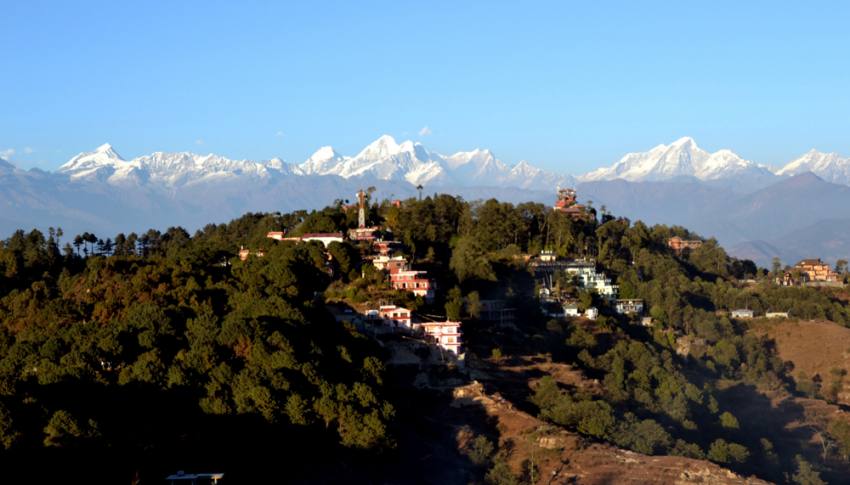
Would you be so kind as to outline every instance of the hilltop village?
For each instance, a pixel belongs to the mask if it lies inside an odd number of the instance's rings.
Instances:
[[[345,232],[306,232],[290,236],[291,229],[270,231],[265,235],[267,239],[284,243],[320,243],[325,250],[327,272],[334,278],[334,255],[340,252],[330,250],[333,245],[348,245],[354,261],[347,263],[359,269],[362,279],[371,278],[379,283],[375,292],[358,298],[330,294],[327,307],[337,321],[353,323],[360,330],[391,345],[414,348],[418,343],[435,349],[433,363],[462,365],[464,358],[462,306],[457,296],[442,309],[433,305],[437,293],[441,292],[441,301],[447,301],[449,289],[440,287],[436,280],[444,278],[429,274],[428,269],[414,268],[410,248],[393,237],[393,228],[367,224],[373,189],[359,191],[355,196],[356,203],[341,205],[343,212],[356,214],[357,226]],[[563,320],[578,319],[596,321],[602,308],[603,314],[633,325],[652,327],[654,322],[643,299],[631,297],[621,298],[619,286],[606,274],[603,266],[592,257],[561,257],[553,249],[541,248],[537,254],[513,254],[512,259],[534,277],[534,297],[543,316]],[[820,286],[843,287],[848,277],[846,262],[840,262],[835,269],[819,259],[806,259],[783,269],[775,265],[771,280],[778,286]],[[474,304],[476,320],[498,325],[515,325],[516,309],[510,300],[497,292],[483,299],[476,292]],[[585,223],[596,220],[596,211],[579,203],[574,188],[558,189],[552,211],[566,216],[575,223]],[[719,309],[714,313],[734,319],[752,319],[759,316],[769,319],[787,319],[792,316],[788,309],[765,309],[759,314],[745,306]],[[674,256],[685,259],[703,246],[705,240],[685,238],[677,235],[666,239],[666,246]],[[681,354],[690,346],[690,341],[681,331],[668,329]],[[251,250],[241,246],[238,254],[241,261],[265,255],[264,249]],[[741,286],[753,285],[756,279],[739,279]],[[390,206],[401,209],[402,200],[392,200]],[[611,216],[603,213],[603,219],[611,221]],[[419,312],[405,305],[414,307],[424,309]]]
[[[227,480],[258,484],[285,466],[293,483],[407,483],[413,475],[429,483],[539,484],[544,483],[677,483],[701,476],[705,483],[817,482],[841,480],[850,470],[850,385],[844,360],[850,315],[846,262],[833,266],[815,258],[767,269],[728,256],[717,242],[676,226],[649,225],[610,214],[570,189],[557,190],[550,204],[470,201],[444,194],[378,202],[369,188],[320,210],[248,214],[225,224],[209,224],[192,235],[179,227],[102,239],[86,232],[63,246],[61,231],[16,233],[0,246],[0,456],[57,464],[51,468],[76,477],[84,457],[101,456],[103,483],[117,483],[137,473],[147,481],[227,471]],[[22,465],[6,472],[20,481],[32,471]]]

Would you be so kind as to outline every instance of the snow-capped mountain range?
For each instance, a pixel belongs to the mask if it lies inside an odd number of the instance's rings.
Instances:
[[[378,199],[416,197],[419,184],[430,194],[439,192],[459,195],[471,201],[492,197],[513,203],[532,201],[551,205],[556,187],[576,187],[582,200],[604,204],[616,214],[653,223],[678,224],[694,229],[766,265],[775,254],[790,263],[801,257],[847,258],[850,252],[850,220],[843,215],[850,213],[850,158],[813,150],[777,169],[743,159],[730,150],[707,152],[688,137],[641,152],[627,154],[614,164],[576,177],[541,169],[524,160],[510,166],[486,148],[441,155],[414,141],[398,141],[385,134],[354,155],[343,155],[330,146],[320,148],[303,162],[235,160],[213,154],[157,152],[127,160],[108,144],[77,155],[54,172],[20,169],[0,158],[0,239],[18,228],[61,226],[68,234],[89,231],[111,234],[180,225],[191,231],[211,222],[223,222],[249,212],[273,212],[326,207],[333,200],[349,198],[362,187],[375,186]],[[831,234],[811,240],[811,234]]]
[[[667,180],[682,176],[693,177],[703,180],[717,180],[730,177],[751,176],[771,176],[769,167],[745,160],[730,150],[724,149],[711,153],[699,148],[693,138],[683,137],[668,145],[661,144],[646,152],[629,153],[611,167],[600,168],[578,178],[583,181],[622,179],[630,181],[648,181]]]
[[[66,175],[73,181],[103,181],[113,185],[140,185],[151,183],[167,186],[190,185],[196,183],[237,176],[267,177],[273,174],[290,174],[290,166],[275,158],[265,162],[254,162],[246,160],[233,160],[213,154],[201,155],[188,152],[179,152],[173,153],[157,152],[128,161],[122,158],[110,144],[105,144],[90,152],[84,152],[74,157],[59,168],[58,172]]]
[[[789,176],[809,172],[814,173],[823,179],[827,181],[839,184],[850,185],[850,157],[843,157],[836,153],[824,153],[813,149],[784,166],[775,173],[780,176]]]
[[[153,185],[171,188],[237,179],[271,179],[296,176],[337,176],[346,179],[362,178],[440,187],[468,187],[472,186],[503,187],[550,191],[559,186],[574,185],[578,182],[588,182],[621,179],[633,182],[669,180],[684,177],[714,182],[752,180],[766,181],[810,171],[830,182],[850,185],[850,158],[812,150],[777,170],[765,165],[744,159],[728,149],[709,152],[699,147],[693,138],[683,137],[668,145],[661,144],[645,152],[628,153],[613,165],[575,176],[543,170],[524,160],[511,166],[498,159],[489,149],[478,149],[446,155],[431,151],[418,142],[408,141],[398,142],[390,135],[383,135],[353,156],[343,155],[330,146],[321,147],[301,164],[288,164],[277,158],[265,161],[233,160],[214,154],[203,155],[187,152],[166,153],[157,152],[130,160],[123,159],[110,144],[104,144],[93,151],[79,154],[60,167],[58,172],[77,182],[98,181],[117,186]]]
[[[118,186],[151,184],[174,187],[238,178],[254,178],[264,179],[288,176],[338,176],[346,179],[367,178],[384,181],[405,182],[414,185],[459,186],[481,185],[495,187],[511,187],[549,190],[554,186],[575,184],[574,178],[545,171],[522,161],[511,168],[499,160],[488,150],[478,149],[446,156],[428,150],[422,144],[410,141],[399,142],[385,134],[353,156],[343,156],[330,146],[322,147],[301,164],[288,164],[277,158],[267,161],[233,160],[213,154],[203,155],[187,152],[166,153],[159,152],[129,160],[123,159],[110,144],[104,144],[93,151],[79,154],[60,167],[58,172],[77,182],[99,181]]]

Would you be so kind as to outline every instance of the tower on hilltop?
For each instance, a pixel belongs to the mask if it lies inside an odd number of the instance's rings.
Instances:
[[[358,228],[366,228],[366,203],[367,193],[362,189],[357,192],[356,196],[358,201]]]

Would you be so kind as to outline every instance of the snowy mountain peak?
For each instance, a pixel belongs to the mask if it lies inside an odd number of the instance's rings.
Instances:
[[[674,141],[670,146],[673,147],[682,147],[687,146],[695,148],[693,149],[698,149],[696,142],[692,137],[688,136],[684,136]]]
[[[703,180],[715,180],[746,175],[765,177],[771,177],[770,170],[742,158],[730,150],[724,149],[711,153],[701,149],[692,137],[681,137],[669,145],[659,145],[646,152],[628,153],[612,166],[595,170],[581,177],[580,180],[587,181],[610,180],[619,178],[631,181],[666,180],[678,177],[693,177]]]
[[[108,176],[112,174],[118,168],[128,163],[115,151],[111,145],[107,143],[100,146],[93,151],[81,153],[71,159],[59,168],[59,172],[68,174],[72,179]]]
[[[525,162],[512,168],[507,166],[489,150],[477,148],[470,151],[462,151],[446,156],[429,150],[419,142],[408,140],[399,142],[389,135],[383,135],[353,156],[342,156],[328,147],[322,147],[295,169],[295,173],[317,175],[336,175],[344,178],[367,177],[385,181],[401,181],[416,185],[470,186],[475,185],[497,187],[516,187],[549,190],[559,183],[575,183],[572,177],[552,173],[536,168]]]
[[[800,157],[790,162],[777,171],[777,175],[784,176],[791,176],[807,172],[812,172],[827,181],[842,184],[850,184],[850,157],[844,157],[837,153],[833,152],[827,153],[819,151],[815,149],[811,149]]]
[[[323,146],[314,152],[308,159],[308,161],[316,161],[316,162],[329,160],[334,159],[340,156],[332,146]]]
[[[395,139],[391,135],[384,134],[377,139],[362,150],[355,158],[366,158],[375,159],[392,156],[396,154],[401,150]]]
[[[317,150],[304,162],[298,166],[299,170],[306,175],[315,174],[323,174],[338,164],[343,159],[332,146],[323,146]]]

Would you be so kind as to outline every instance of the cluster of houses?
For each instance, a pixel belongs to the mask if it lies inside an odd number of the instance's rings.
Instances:
[[[579,287],[585,289],[595,292],[608,300],[612,300],[616,299],[619,293],[619,289],[618,285],[613,284],[611,279],[606,276],[603,272],[597,271],[595,259],[578,259],[565,262],[564,269],[568,275],[575,276]]]
[[[429,276],[427,271],[412,269],[406,257],[394,254],[401,245],[398,241],[377,241],[373,245],[377,254],[372,257],[372,265],[377,269],[387,272],[390,283],[393,289],[409,292],[428,301],[434,300],[436,284]]]
[[[386,272],[389,282],[393,289],[409,292],[430,302],[434,298],[436,286],[434,281],[425,270],[414,270],[405,256],[396,253],[403,247],[399,241],[382,239],[381,227],[367,227],[365,213],[367,193],[361,190],[357,195],[358,227],[348,231],[347,235],[341,232],[331,233],[309,233],[298,236],[288,237],[285,231],[272,231],[267,233],[267,238],[283,242],[319,242],[327,248],[333,242],[342,243],[346,236],[353,241],[366,241],[371,243],[373,254],[367,259],[376,269]],[[457,359],[462,358],[462,335],[460,322],[450,320],[414,319],[412,312],[408,309],[394,305],[381,305],[377,308],[366,311],[362,319],[374,329],[384,332],[398,332],[421,336],[451,357]],[[243,262],[252,256],[261,257],[265,254],[262,250],[252,251],[242,246],[238,255]],[[349,308],[340,315],[341,318],[354,316],[354,312]]]
[[[781,274],[776,276],[776,284],[783,286],[837,286],[842,284],[843,280],[842,276],[827,263],[818,258],[816,259],[805,259],[800,261],[789,270],[785,271]]]
[[[578,301],[573,295],[567,295],[557,292],[554,282],[556,272],[563,272],[574,278],[578,288],[594,292],[611,304],[618,315],[639,316],[644,313],[644,302],[640,299],[619,299],[619,286],[613,283],[611,279],[606,276],[604,272],[598,271],[595,260],[586,258],[571,260],[559,260],[552,251],[545,250],[530,262],[530,266],[541,286],[538,296],[543,310],[547,316],[567,318],[583,316],[594,321],[599,315],[598,308],[590,307],[581,312],[579,308]]]
[[[411,310],[394,305],[381,305],[376,309],[368,310],[365,315],[366,322],[372,325],[379,325],[392,333],[407,333],[421,336],[453,358],[462,358],[462,339],[461,322],[449,320],[427,320],[415,319]]]
[[[366,312],[366,321],[372,324],[380,324],[392,330],[420,335],[453,358],[462,358],[461,348],[462,343],[460,322],[449,320],[436,320],[414,319],[411,310],[394,305],[382,305],[377,308]],[[403,245],[398,241],[375,239],[372,245],[375,254],[371,257],[371,263],[376,269],[386,272],[393,289],[409,292],[430,302],[435,296],[436,284],[426,271],[412,269],[407,257],[396,253]]]

